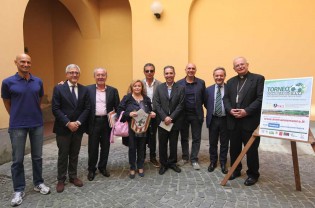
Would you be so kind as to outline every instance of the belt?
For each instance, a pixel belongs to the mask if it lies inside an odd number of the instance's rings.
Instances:
[[[95,118],[100,119],[107,118],[107,115],[97,116],[96,114]]]
[[[216,118],[225,118],[227,116],[218,116],[214,115],[211,117]]]

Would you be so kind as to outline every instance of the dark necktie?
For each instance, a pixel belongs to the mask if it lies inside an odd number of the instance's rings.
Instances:
[[[77,98],[75,92],[75,85],[70,86],[72,87],[72,92],[71,90],[72,95],[75,105],[77,104]]]
[[[216,96],[215,107],[215,115],[219,117],[223,116],[222,115],[222,102],[221,89],[220,91],[221,87],[221,86],[218,85]]]

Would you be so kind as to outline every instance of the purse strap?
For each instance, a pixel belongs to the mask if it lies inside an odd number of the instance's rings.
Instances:
[[[122,116],[124,112],[123,110],[120,114],[118,121],[120,122]]]
[[[110,136],[110,143],[114,143],[114,132],[115,124],[112,128]],[[125,112],[123,111],[122,111],[119,117],[118,121],[115,122],[120,122],[121,117],[123,116],[121,115]]]

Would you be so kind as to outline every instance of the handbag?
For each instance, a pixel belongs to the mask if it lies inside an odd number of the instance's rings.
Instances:
[[[110,142],[113,143],[114,143],[114,136],[127,137],[129,136],[129,129],[127,120],[126,122],[120,122],[122,116],[124,112],[125,111],[122,111],[117,121],[115,122],[113,127],[111,131]]]

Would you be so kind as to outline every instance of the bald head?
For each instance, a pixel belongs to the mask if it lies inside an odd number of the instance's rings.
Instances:
[[[238,57],[233,60],[233,67],[236,73],[237,71],[238,75],[242,76],[247,74],[248,72],[249,65],[247,61],[244,57]]]
[[[245,63],[247,63],[247,61],[245,57],[239,56],[241,57],[238,57],[234,58],[233,63],[233,64],[238,61],[240,60]]]
[[[18,55],[17,55],[15,59],[15,61],[19,60],[23,58],[27,58],[27,59],[31,60],[31,57],[27,54],[23,53]]]
[[[15,61],[14,59],[15,64],[17,67],[19,75],[26,78],[29,76],[29,72],[31,67],[31,57],[28,55],[23,53],[18,55],[17,54]]]
[[[193,79],[195,76],[197,70],[196,65],[192,63],[188,63],[186,66],[185,70],[187,77],[188,78]]]

